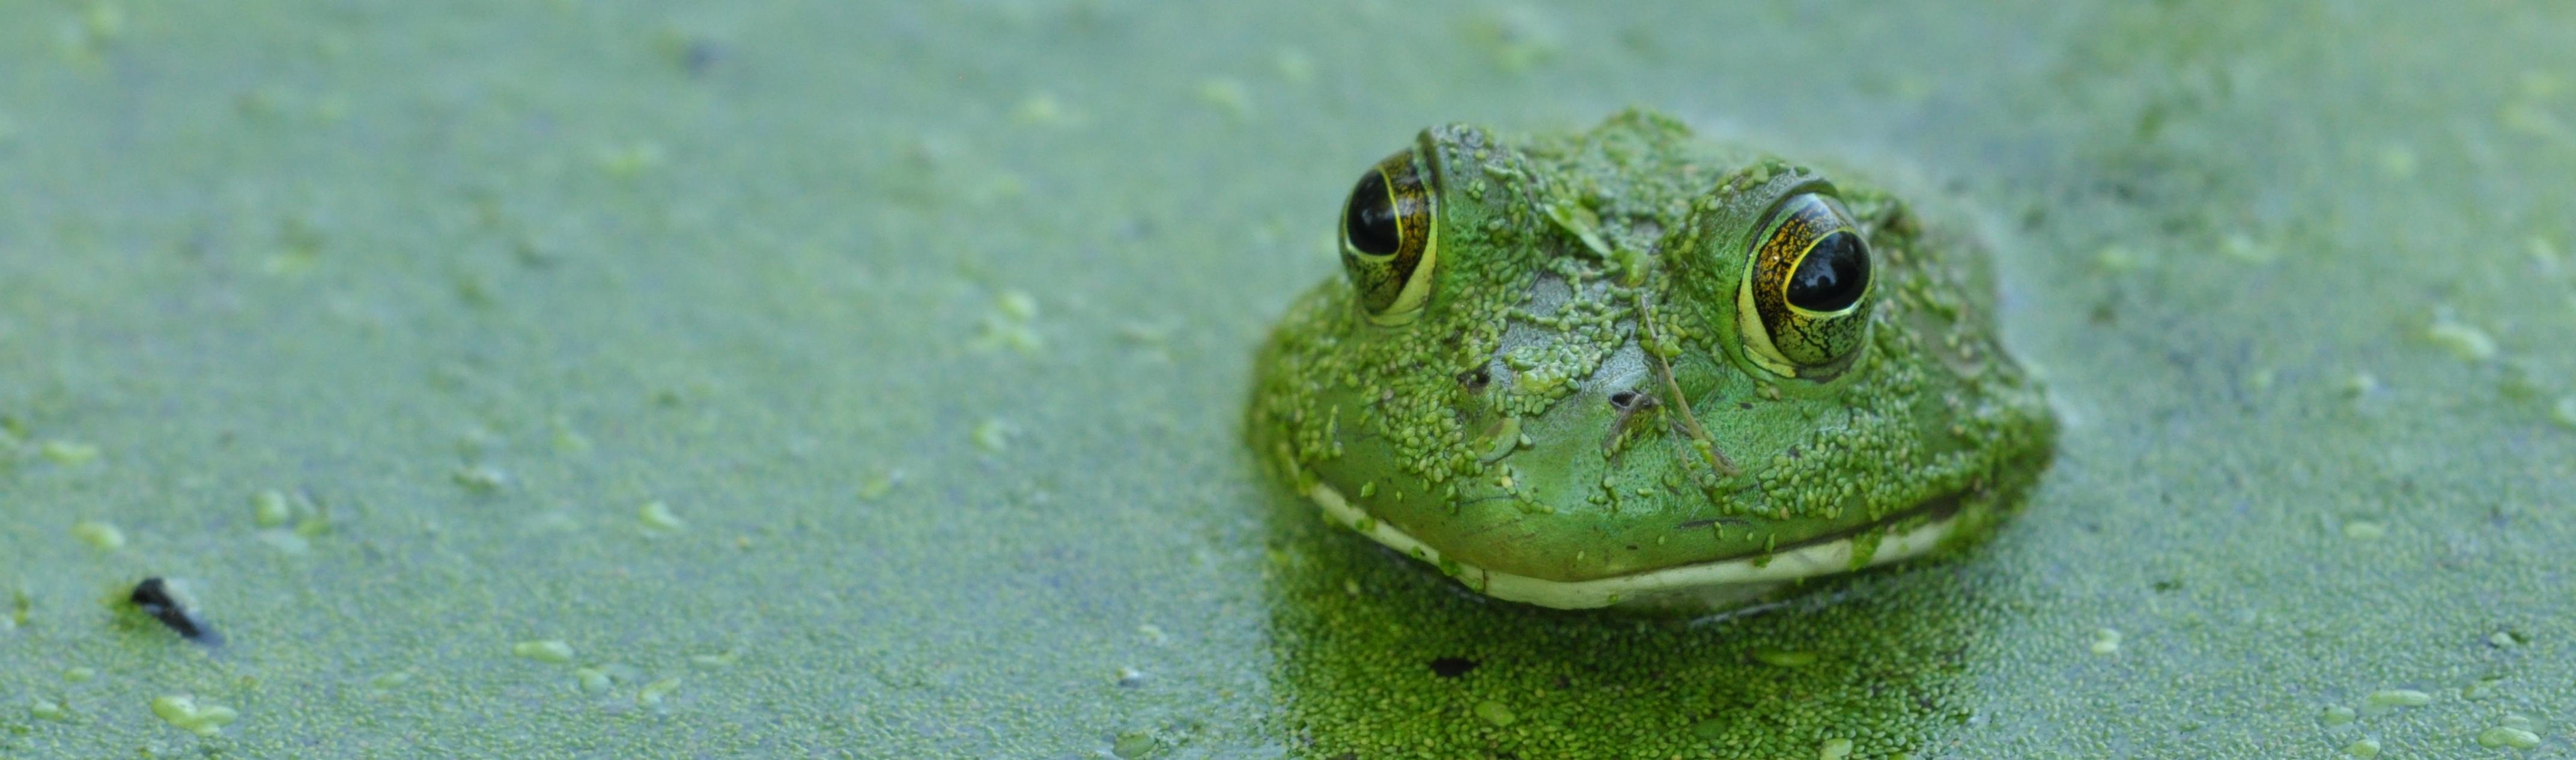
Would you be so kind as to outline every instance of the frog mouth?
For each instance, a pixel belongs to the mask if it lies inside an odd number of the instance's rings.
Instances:
[[[1561,609],[1614,607],[1722,609],[1752,603],[1795,581],[1883,565],[1923,555],[1938,549],[1959,527],[1960,493],[1936,498],[1881,521],[1760,553],[1578,581],[1559,581],[1497,571],[1449,558],[1396,526],[1365,513],[1330,485],[1317,481],[1307,494],[1335,522],[1355,530],[1385,546],[1439,568],[1470,589],[1495,598]],[[1865,560],[1855,563],[1860,536],[1886,526],[1909,522],[1923,517],[1919,526],[1880,535]]]

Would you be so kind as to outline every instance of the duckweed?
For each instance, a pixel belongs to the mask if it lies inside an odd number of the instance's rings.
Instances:
[[[686,528],[686,523],[675,514],[664,501],[655,500],[642,503],[637,515],[648,531],[669,532],[677,532]]]
[[[98,458],[101,453],[99,447],[91,444],[59,440],[49,440],[39,445],[39,453],[47,459],[64,466],[76,466],[86,464]]]
[[[114,524],[102,521],[86,520],[74,524],[71,528],[72,535],[84,543],[103,551],[115,551],[125,546],[127,542],[124,532]]]
[[[230,707],[208,704],[201,705],[191,695],[171,695],[153,699],[149,705],[153,713],[171,725],[204,737],[220,735],[223,728],[238,719],[238,713]]]
[[[511,651],[516,656],[543,662],[559,664],[572,662],[575,655],[574,649],[564,641],[556,639],[522,641],[514,644]]]
[[[639,689],[636,696],[636,703],[640,706],[654,706],[662,704],[666,697],[677,690],[682,682],[682,678],[674,676],[654,681]]]
[[[260,491],[252,497],[253,517],[255,525],[266,528],[282,527],[293,519],[293,511],[285,494],[274,489]]]
[[[2100,628],[2095,631],[2089,650],[2095,655],[2110,655],[2119,652],[2123,637],[2119,631],[2109,628]]]
[[[2496,748],[2530,749],[2539,746],[2541,742],[2540,737],[2533,732],[2525,729],[2502,726],[2496,726],[2485,729],[2476,736],[2477,743],[2483,747]]]
[[[2422,691],[2410,689],[2388,689],[2373,692],[2367,696],[2366,701],[2373,705],[2397,707],[2410,707],[2427,705],[2433,701],[2431,695]]]

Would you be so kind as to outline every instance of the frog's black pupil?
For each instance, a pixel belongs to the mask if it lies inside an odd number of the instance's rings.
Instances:
[[[1845,230],[1834,232],[1816,243],[1789,278],[1786,293],[1789,303],[1800,308],[1818,312],[1833,312],[1849,307],[1866,291],[1870,264],[1866,246],[1855,233]]]
[[[1362,177],[1348,199],[1345,217],[1346,238],[1355,249],[1366,254],[1380,256],[1394,254],[1399,246],[1397,216],[1382,173],[1373,169]]]

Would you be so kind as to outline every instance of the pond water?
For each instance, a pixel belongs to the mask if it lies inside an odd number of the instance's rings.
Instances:
[[[563,1],[443,4],[18,2],[0,31],[0,587],[0,757],[1754,757],[2547,757],[2576,745],[2576,349],[2576,6],[2560,3],[1987,3],[1922,9],[1861,2],[1540,4],[1362,2],[1231,7],[1114,2],[680,4]],[[1580,128],[1631,104],[1673,113],[1705,134],[1899,177],[1992,234],[2008,345],[2047,383],[2063,423],[2057,460],[2016,520],[1961,557],[1829,583],[1769,614],[1696,624],[1485,603],[1339,529],[1266,475],[1241,441],[1252,350],[1295,293],[1335,275],[1332,221],[1352,176],[1427,125],[1462,120],[1518,133]],[[224,642],[190,643],[118,600],[160,576]]]

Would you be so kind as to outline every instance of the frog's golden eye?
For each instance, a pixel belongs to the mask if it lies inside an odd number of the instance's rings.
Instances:
[[[1836,374],[1864,343],[1872,286],[1871,255],[1861,231],[1839,201],[1826,192],[1801,192],[1782,201],[1758,227],[1748,254],[1752,257],[1739,297],[1739,319],[1748,352],[1755,362],[1781,375],[1816,378]]]
[[[1359,179],[1348,198],[1342,218],[1342,262],[1359,298],[1359,302],[1370,321],[1385,325],[1405,324],[1417,316],[1430,291],[1430,277],[1437,260],[1436,204],[1426,168],[1411,149],[1382,159]]]

